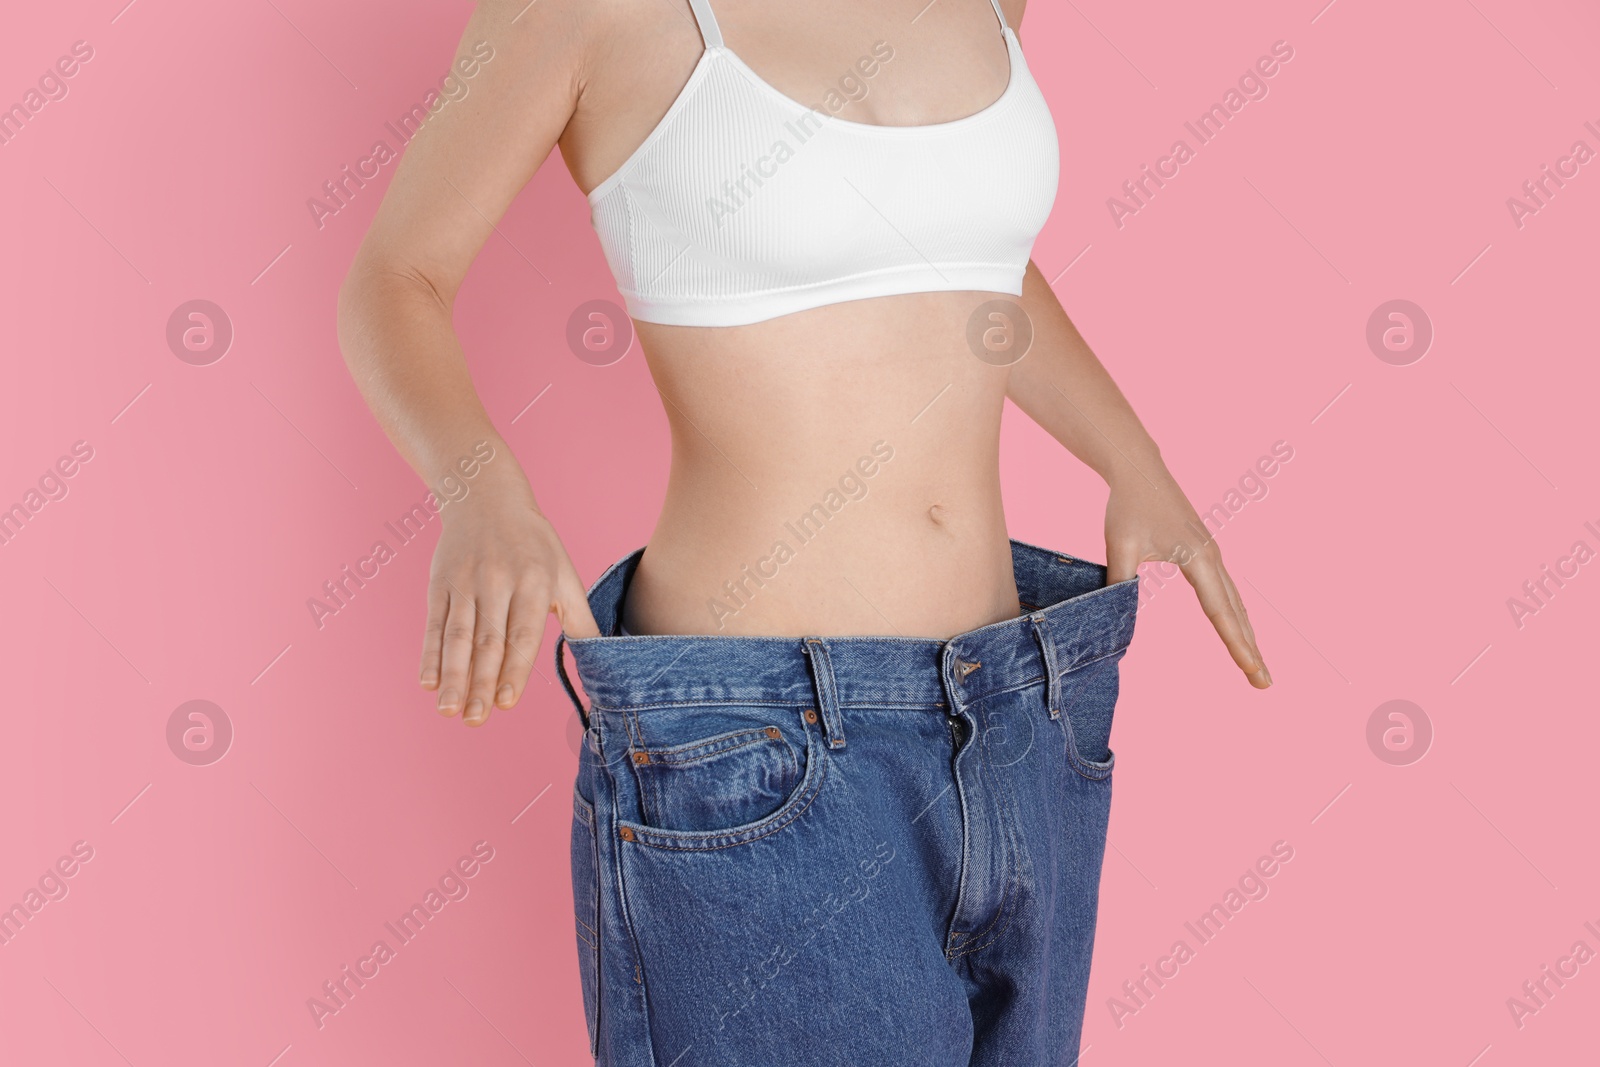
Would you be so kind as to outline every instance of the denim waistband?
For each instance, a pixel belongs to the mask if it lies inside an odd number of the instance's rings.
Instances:
[[[1138,598],[1137,578],[1107,586],[1105,567],[1012,539],[1013,569],[1025,614],[966,632],[946,640],[887,636],[773,637],[699,635],[618,635],[626,590],[644,552],[641,548],[615,563],[589,588],[588,601],[603,637],[557,640],[556,663],[564,685],[587,725],[587,715],[568,679],[560,647],[569,644],[587,695],[601,709],[696,703],[806,703],[824,686],[831,687],[828,702],[837,706],[943,706],[953,693],[962,703],[1063,673],[1126,648],[1131,640]]]

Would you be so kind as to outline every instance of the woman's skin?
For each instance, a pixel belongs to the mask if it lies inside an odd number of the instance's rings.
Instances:
[[[1073,326],[1036,266],[1029,264],[1021,298],[978,292],[924,293],[845,302],[735,328],[635,326],[671,428],[672,458],[665,503],[628,596],[623,624],[634,634],[820,635],[881,634],[944,638],[1020,613],[999,489],[998,444],[1003,400],[1010,399],[1109,484],[1105,533],[1111,583],[1132,577],[1141,561],[1177,561],[1235,662],[1258,689],[1272,684],[1238,594],[1205,530],[1131,407]],[[346,360],[367,401],[405,459],[432,485],[484,438],[505,458],[483,468],[471,495],[445,510],[430,581],[420,684],[439,691],[438,710],[477,726],[521,698],[551,612],[571,638],[599,635],[574,565],[476,394],[452,322],[453,301],[470,264],[510,203],[555,146],[585,194],[617,169],[654,128],[698,61],[703,45],[685,0],[481,0],[464,33],[460,55],[482,40],[495,49],[464,97],[441,111],[409,146],[340,293],[339,334]],[[895,53],[839,117],[879,125],[923,125],[971,115],[1001,95],[1009,75],[1005,45],[988,0],[818,0],[804,5],[712,0],[727,46],[790,98],[815,103],[880,40]],[[974,356],[966,324],[979,305],[999,298],[1019,303],[1034,326],[1034,345],[1019,363],[999,367]],[[882,442],[859,492],[804,544],[789,529]],[[759,564],[781,539],[795,552],[788,562]],[[1009,25],[1021,25],[1024,0],[1003,0]],[[773,575],[756,587],[745,567]]]

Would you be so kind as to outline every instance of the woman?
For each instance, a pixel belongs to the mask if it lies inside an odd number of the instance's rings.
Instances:
[[[482,439],[509,458],[482,468],[472,495],[448,510],[434,560],[421,677],[443,713],[476,725],[520,699],[550,611],[558,618],[591,704],[568,688],[586,727],[576,792],[572,858],[581,977],[592,1052],[606,1065],[1071,1064],[1079,1046],[1110,791],[1109,728],[1143,560],[1178,561],[1233,658],[1257,688],[1271,684],[1234,585],[1155,446],[1027,257],[1054,201],[1058,169],[1056,131],[1014,34],[1025,0],[827,0],[792,8],[741,0],[513,0],[480,3],[463,39],[493,47],[467,98],[444,110],[407,152],[341,293],[340,335],[351,371],[397,447],[430,484]],[[455,291],[496,220],[556,144],[591,211],[669,418],[673,457],[664,508],[648,545],[614,566],[588,591],[474,392],[450,319]],[[998,432],[1007,397],[1108,482],[1107,569],[1008,540],[998,486]]]

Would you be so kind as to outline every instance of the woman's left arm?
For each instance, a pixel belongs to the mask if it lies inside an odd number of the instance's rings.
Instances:
[[[1142,561],[1167,561],[1178,564],[1234,660],[1255,688],[1267,688],[1272,682],[1237,590],[1223,565],[1219,548],[1163,462],[1158,448],[1119,389],[1074,326],[1036,265],[1029,261],[1019,303],[1032,325],[1033,341],[1027,356],[1011,367],[1007,395],[1024,412],[1106,481],[1110,490],[1105,523],[1108,583],[1131,579]]]

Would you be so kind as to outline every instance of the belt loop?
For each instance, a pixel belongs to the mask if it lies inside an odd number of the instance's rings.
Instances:
[[[577,712],[585,731],[590,728],[589,715],[571,682],[565,666],[563,652],[566,643],[564,633],[558,633],[555,649],[555,655],[556,665],[559,677]]]
[[[801,646],[809,660],[812,669],[825,738],[830,749],[838,750],[844,748],[846,743],[836,684],[827,643],[821,637],[805,637]]]
[[[941,647],[940,658],[940,681],[946,698],[949,716],[955,716],[964,712],[964,703],[957,680],[957,658],[954,643],[948,641]]]
[[[1045,613],[1041,611],[1029,616],[1034,637],[1041,651],[1047,677],[1047,696],[1049,715],[1052,720],[1058,719],[1061,713],[1060,688],[1060,676],[1056,656],[1056,652]]]

